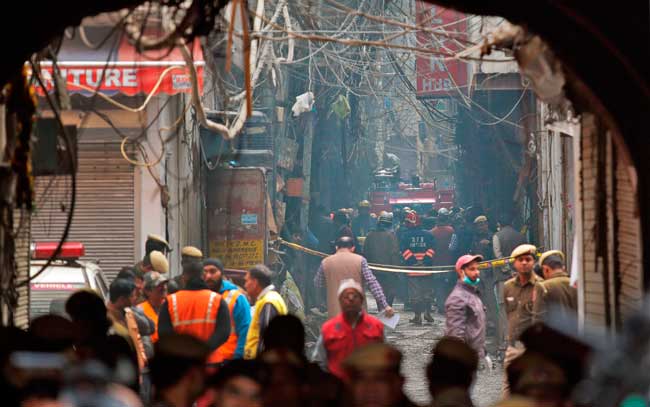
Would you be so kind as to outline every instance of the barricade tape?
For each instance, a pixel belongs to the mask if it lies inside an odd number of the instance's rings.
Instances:
[[[418,266],[407,268],[398,267],[390,265],[368,263],[369,268],[374,271],[397,273],[417,274],[428,275],[455,272],[455,265],[441,266]],[[288,242],[282,239],[278,239],[280,244],[295,250],[303,252],[307,254],[323,258],[327,257],[330,255],[325,253],[305,247],[296,243]],[[478,268],[481,269],[485,269],[505,266],[514,260],[510,257],[496,259],[480,262],[479,261]]]

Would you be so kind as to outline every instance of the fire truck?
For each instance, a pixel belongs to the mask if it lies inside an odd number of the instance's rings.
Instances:
[[[371,207],[371,212],[378,214],[382,211],[391,212],[398,208],[410,207],[420,213],[426,213],[433,209],[450,208],[455,205],[455,189],[438,189],[434,178],[434,182],[421,182],[416,178],[409,183],[402,182],[394,171],[383,169],[375,172],[372,185],[368,194]]]

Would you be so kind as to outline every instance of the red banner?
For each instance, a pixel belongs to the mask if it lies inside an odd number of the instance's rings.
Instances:
[[[181,65],[146,65],[122,64],[118,62],[107,67],[103,64],[71,64],[59,65],[61,77],[65,79],[68,91],[72,93],[91,94],[96,90],[108,94],[120,93],[131,96],[138,94],[163,93],[168,94],[187,93],[191,92],[191,86],[190,77],[185,66]],[[49,92],[53,90],[52,66],[42,65],[42,77]],[[203,87],[203,62],[196,66],[199,89],[202,93]],[[37,86],[38,93],[42,95],[43,91]]]
[[[416,24],[427,27],[427,31],[418,31],[416,35],[418,46],[436,50],[446,54],[453,54],[465,48],[463,40],[467,40],[467,16],[458,12],[420,1],[416,1]],[[432,98],[458,96],[458,90],[467,94],[467,63],[456,59],[448,59],[444,56],[428,54],[419,54],[416,58],[417,88],[417,98]]]

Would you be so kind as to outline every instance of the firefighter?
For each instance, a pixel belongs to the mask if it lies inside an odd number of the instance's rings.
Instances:
[[[411,211],[406,215],[405,222],[407,229],[401,236],[400,241],[400,249],[402,256],[402,264],[407,267],[412,266],[432,266],[435,252],[434,247],[435,244],[433,235],[428,231],[421,229],[418,216],[415,211]],[[413,273],[409,274],[408,285],[409,297],[411,301],[415,317],[409,321],[416,325],[422,325],[422,313],[425,312],[424,319],[428,322],[433,322],[433,318],[430,314],[427,305],[430,300],[431,276]]]
[[[216,350],[226,342],[231,332],[230,314],[227,304],[220,294],[209,289],[202,277],[203,271],[201,262],[190,262],[184,266],[184,275],[187,279],[185,287],[178,292],[168,295],[160,310],[158,325],[158,333],[161,338],[172,333],[190,334],[207,343],[211,353],[207,362],[209,367],[217,367],[223,363],[223,356]]]
[[[375,225],[373,219],[370,215],[370,202],[367,200],[362,200],[358,205],[358,215],[353,219],[352,224],[352,229],[354,236],[358,238],[367,236],[368,232],[373,229]]]
[[[386,212],[382,212],[379,217],[377,228],[369,232],[365,240],[364,249],[364,253],[367,261],[371,263],[396,266],[400,264],[400,251],[399,242],[392,228],[393,216]],[[382,272],[376,272],[377,277],[386,295],[388,304],[392,306],[396,294],[398,283],[398,277],[396,273]]]

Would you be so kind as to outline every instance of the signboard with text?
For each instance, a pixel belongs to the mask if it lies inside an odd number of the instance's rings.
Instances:
[[[227,268],[243,270],[247,270],[257,264],[264,264],[264,259],[263,240],[212,240],[210,243],[210,256],[221,259],[224,264]]]
[[[421,1],[416,1],[416,24],[427,28],[416,33],[418,47],[434,50],[446,55],[419,53],[416,58],[416,72],[417,76],[416,95],[419,98],[457,97],[459,91],[467,95],[468,67],[466,62],[451,58],[447,55],[452,55],[464,49],[467,45],[467,16],[454,10],[444,8]]]
[[[267,231],[266,179],[263,170],[259,168],[235,168],[231,169],[221,169],[209,172],[207,186],[208,236],[210,256],[221,259],[227,269],[233,269],[246,270],[257,264],[265,262]]]
[[[59,67],[60,76],[66,83],[67,90],[72,93],[78,93],[88,95],[92,94],[95,90],[108,94],[120,93],[131,96],[139,94],[162,93],[170,95],[181,93],[189,93],[191,89],[190,77],[184,65],[137,66],[133,63],[115,63],[106,68],[102,66],[77,64],[73,65],[67,64]],[[42,64],[41,75],[48,92],[52,91],[54,87],[54,80],[52,74],[52,65]],[[196,65],[199,89],[203,90],[203,71],[204,65],[202,61]],[[43,90],[37,85],[36,90],[40,96],[44,94]]]

